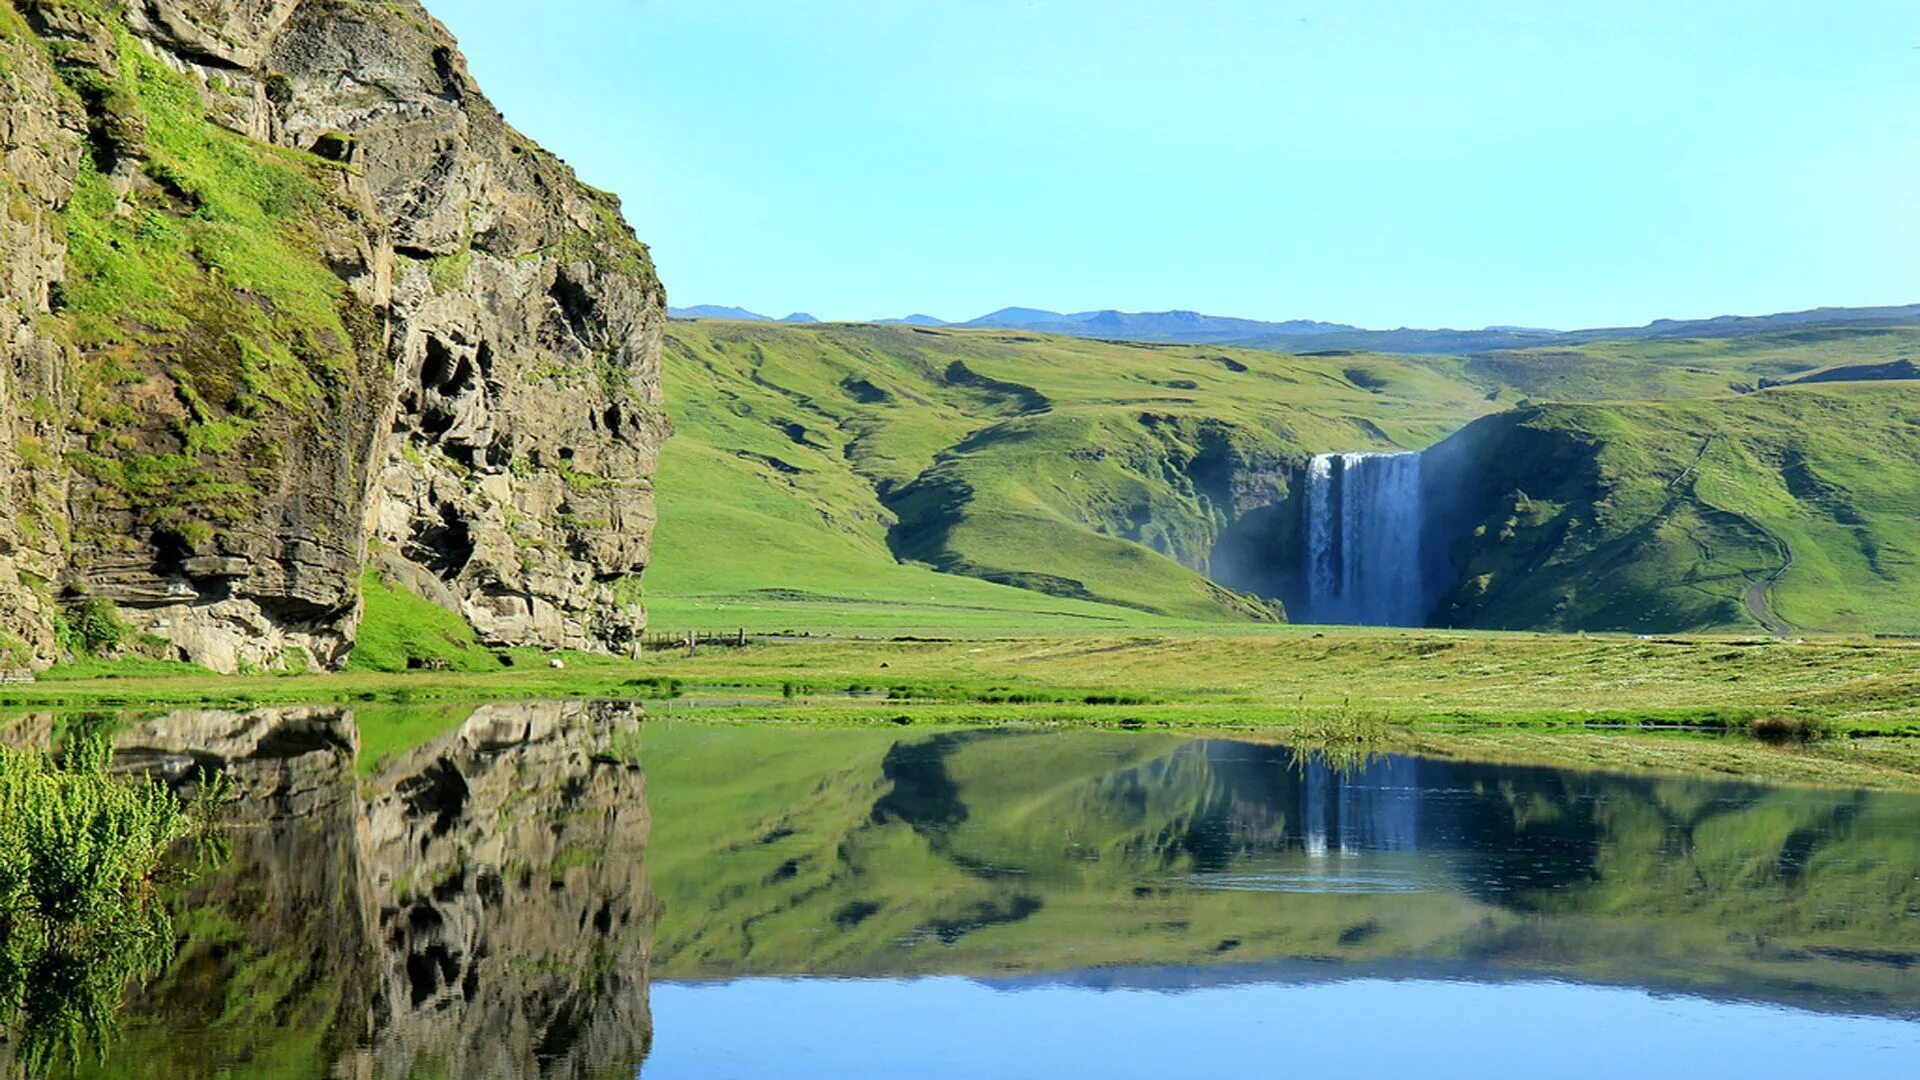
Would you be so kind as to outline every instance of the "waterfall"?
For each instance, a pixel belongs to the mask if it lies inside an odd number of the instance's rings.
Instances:
[[[1306,512],[1305,610],[1297,613],[1299,621],[1336,624],[1417,626],[1425,623],[1432,601],[1425,582],[1421,460],[1420,453],[1349,452],[1314,456],[1307,471]]]

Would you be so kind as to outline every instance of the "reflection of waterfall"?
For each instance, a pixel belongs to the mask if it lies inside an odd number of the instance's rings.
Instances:
[[[1305,610],[1297,613],[1304,622],[1366,625],[1422,625],[1430,607],[1423,566],[1423,515],[1420,453],[1349,452],[1314,456],[1307,475]]]
[[[1301,763],[1300,812],[1300,842],[1309,855],[1323,855],[1333,850],[1345,855],[1363,851],[1408,851],[1417,849],[1419,795],[1417,758],[1380,756],[1358,770],[1340,772],[1310,757]]]

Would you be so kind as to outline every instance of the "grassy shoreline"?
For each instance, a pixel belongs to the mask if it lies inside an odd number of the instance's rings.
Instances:
[[[1388,730],[1384,748],[1631,768],[1673,768],[1807,782],[1920,787],[1920,645],[1840,639],[1796,642],[1717,637],[1659,639],[1397,630],[1324,631],[1298,628],[1255,635],[1151,634],[902,640],[803,640],[620,659],[569,653],[560,669],[538,654],[517,653],[498,671],[222,676],[97,667],[34,683],[0,685],[0,714],[84,709],[249,708],[280,704],[445,705],[545,698],[650,700],[653,714],[713,721],[798,724],[1025,725],[1137,728],[1284,738],[1360,715]],[[1769,745],[1753,736],[1772,725],[1792,735],[1787,745]]]

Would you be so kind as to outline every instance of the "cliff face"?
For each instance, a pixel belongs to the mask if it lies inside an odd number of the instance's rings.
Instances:
[[[0,0],[0,126],[9,212],[0,224],[6,385],[0,385],[0,582],[1,667],[56,657],[58,613],[84,595],[108,600],[151,645],[220,669],[339,664],[352,644],[361,575],[368,565],[467,617],[490,643],[618,649],[644,625],[636,582],[647,561],[654,513],[649,479],[664,426],[658,366],[665,300],[646,251],[622,221],[618,204],[506,125],[468,76],[451,36],[416,3],[369,4],[340,0]]]
[[[57,208],[69,200],[81,155],[84,115],[10,6],[0,4],[0,155],[0,191],[7,209],[0,217],[0,669],[24,667],[31,660],[53,655],[51,596],[39,584],[59,578],[63,563],[61,538],[67,497],[64,471],[50,466],[65,437],[59,421],[64,392],[62,347],[48,317],[54,287],[63,276],[64,235]]]

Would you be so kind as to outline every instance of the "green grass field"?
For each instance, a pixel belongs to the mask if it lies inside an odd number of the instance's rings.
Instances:
[[[560,670],[536,654],[508,654],[514,665],[485,673],[450,671],[235,677],[142,674],[0,686],[0,713],[334,702],[371,707],[365,752],[374,761],[459,722],[456,705],[486,700],[579,697],[648,699],[655,715],[813,726],[973,725],[1218,730],[1300,737],[1356,717],[1384,725],[1403,748],[1610,767],[1712,772],[1868,786],[1920,784],[1920,646],[1839,639],[1789,643],[1763,638],[1703,637],[1643,641],[1627,637],[1393,630],[1326,632],[1277,626],[1250,636],[1217,628],[1108,636],[796,641],[652,654],[638,661],[571,655]],[[1804,726],[1827,737],[1775,747],[1750,737],[1756,726],[1782,722]]]

